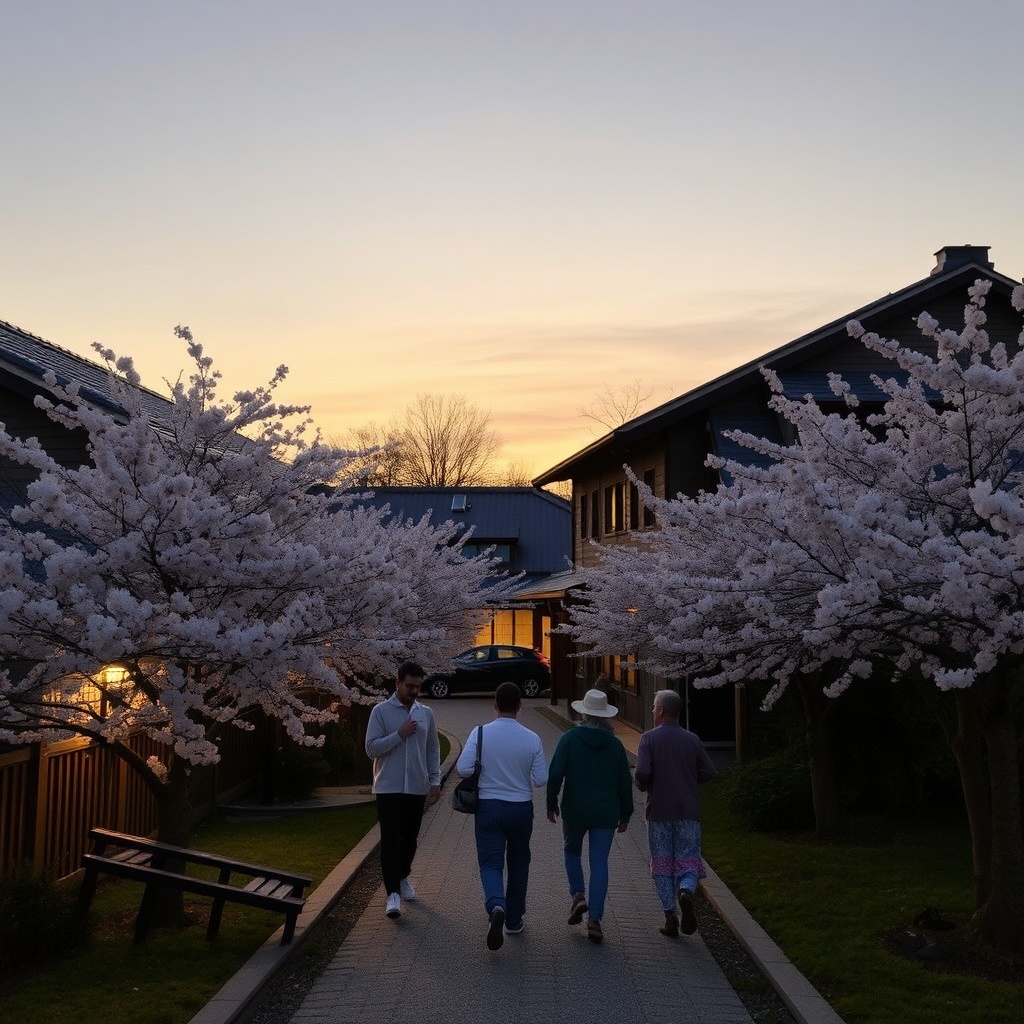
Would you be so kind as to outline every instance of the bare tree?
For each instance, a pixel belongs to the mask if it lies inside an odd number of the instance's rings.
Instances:
[[[554,481],[545,485],[542,489],[566,500],[572,501],[573,487],[572,480],[566,480]]]
[[[350,429],[340,437],[330,439],[331,444],[358,453],[348,467],[349,477],[357,486],[369,488],[395,486],[404,482],[402,478],[402,458],[401,447],[391,428],[375,422],[371,422],[366,425]]]
[[[577,414],[608,430],[612,430],[634,418],[645,405],[654,392],[638,378],[614,390],[610,385],[605,385],[603,391],[598,394],[591,405],[577,408]]]
[[[503,486],[516,487],[532,487],[533,473],[529,464],[521,461],[508,462],[502,471],[497,474],[499,484]]]
[[[463,395],[434,395],[425,393],[418,395],[400,418],[396,435],[401,449],[402,475],[406,484],[424,486],[466,486],[484,482],[489,468],[502,449],[504,441],[491,425],[490,413],[470,404]]]
[[[358,458],[355,477],[359,485],[367,487],[405,486],[468,486],[486,484],[495,477],[493,465],[503,446],[503,440],[491,425],[490,413],[471,404],[463,396],[419,394],[415,401],[385,426],[374,422],[348,431],[337,444],[364,453]],[[526,470],[516,467],[515,474],[526,479]]]

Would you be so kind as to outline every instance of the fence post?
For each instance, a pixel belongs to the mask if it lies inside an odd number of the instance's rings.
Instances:
[[[43,750],[44,745],[42,741],[32,744],[32,766],[35,770],[30,773],[36,789],[30,794],[31,804],[31,862],[34,870],[41,871],[46,867],[46,843],[48,778],[49,760]]]

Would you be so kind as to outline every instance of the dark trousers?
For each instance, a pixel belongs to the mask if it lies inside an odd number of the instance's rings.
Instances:
[[[380,862],[383,881],[388,894],[399,892],[401,880],[409,875],[417,847],[417,841],[426,802],[426,796],[404,794],[380,793],[375,796],[380,832]]]

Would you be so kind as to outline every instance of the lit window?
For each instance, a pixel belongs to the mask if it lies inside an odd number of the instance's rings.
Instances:
[[[605,487],[604,515],[605,521],[604,525],[606,534],[621,532],[624,528],[624,485],[622,482]]]

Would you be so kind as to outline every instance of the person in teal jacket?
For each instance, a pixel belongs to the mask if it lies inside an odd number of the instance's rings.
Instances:
[[[582,701],[572,701],[572,708],[584,716],[582,721],[562,735],[551,760],[547,785],[547,817],[554,824],[562,813],[564,863],[571,899],[568,923],[577,926],[587,914],[587,935],[592,942],[599,943],[603,940],[602,921],[608,886],[608,860],[615,831],[625,832],[634,809],[632,779],[625,749],[611,727],[611,720],[619,709],[608,704],[606,693],[596,689],[587,691]],[[584,838],[588,839],[590,879],[589,893],[585,884],[582,856]]]

